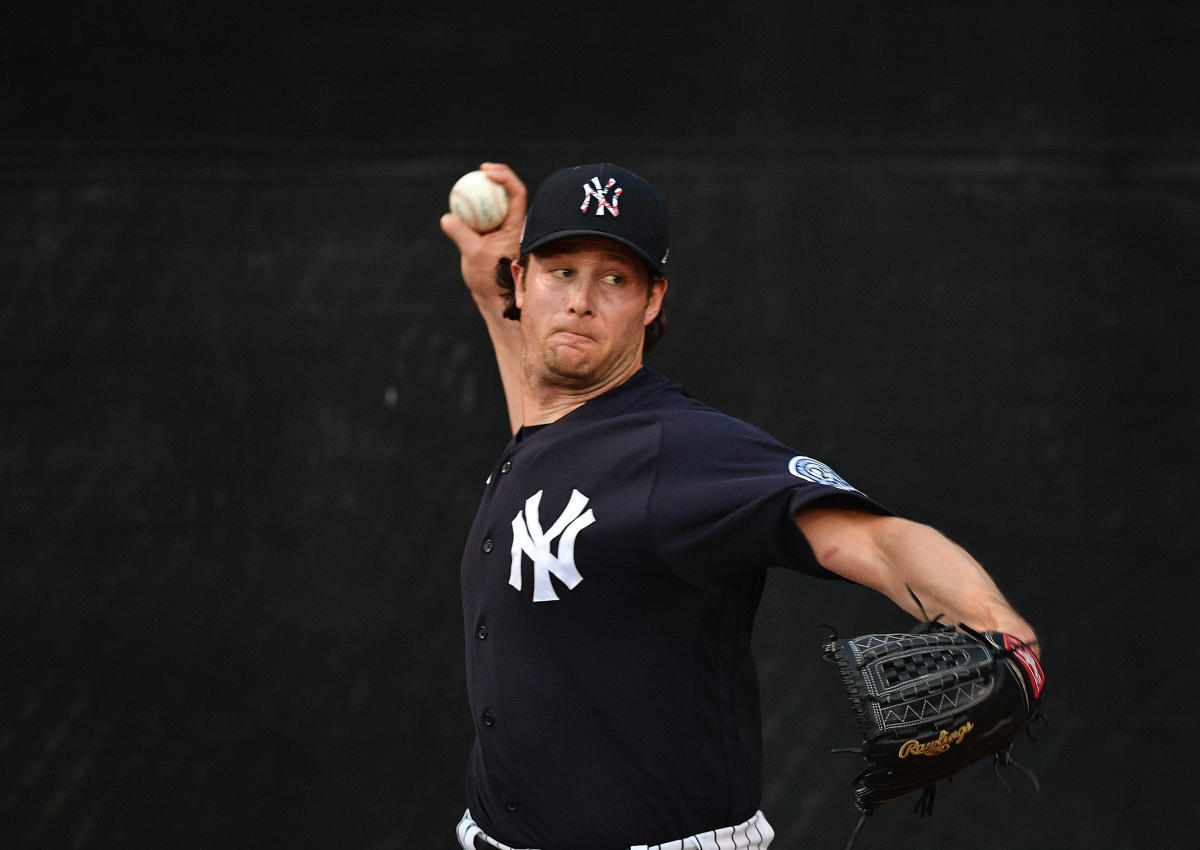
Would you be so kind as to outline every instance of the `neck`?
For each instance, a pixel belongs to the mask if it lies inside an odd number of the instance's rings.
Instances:
[[[624,367],[601,379],[584,384],[547,375],[533,375],[527,370],[522,382],[523,426],[543,425],[556,421],[591,400],[626,382],[643,366],[639,357]]]

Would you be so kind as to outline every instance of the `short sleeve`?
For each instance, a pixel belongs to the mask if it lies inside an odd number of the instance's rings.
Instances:
[[[821,567],[794,521],[795,512],[818,501],[835,500],[850,507],[886,514],[890,513],[835,473],[829,466],[784,445],[761,429],[714,411],[688,411],[665,417],[655,483],[650,497],[649,516],[659,556],[670,569],[698,587],[711,587],[734,575],[778,565],[826,577],[833,576]]]

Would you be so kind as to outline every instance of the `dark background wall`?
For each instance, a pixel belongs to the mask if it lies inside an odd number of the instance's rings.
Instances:
[[[261,1],[234,5],[167,2],[139,12],[115,4],[5,12],[0,30],[0,654],[0,847],[452,847],[469,729],[462,670],[456,560],[486,470],[506,439],[503,404],[485,336],[437,223],[453,180],[485,158],[510,162],[531,185],[559,165],[612,158],[659,183],[674,209],[671,333],[650,362],[708,400],[821,459],[894,510],[938,526],[974,552],[1042,633],[1049,676],[1046,725],[1016,751],[1042,788],[1012,773],[1012,795],[980,764],[941,790],[934,818],[918,820],[899,802],[873,817],[860,847],[1190,847],[1197,724],[1188,653],[1198,535],[1195,493],[1198,361],[1193,345],[1200,251],[1200,111],[1193,77],[1200,18],[1193,4],[744,4],[705,13],[690,5],[435,4],[417,10]],[[907,627],[905,616],[865,590],[773,575],[757,630],[767,734],[765,805],[785,848],[842,846],[856,819],[848,786],[859,762],[827,753],[856,739],[834,672],[818,655],[825,622],[848,632]]]

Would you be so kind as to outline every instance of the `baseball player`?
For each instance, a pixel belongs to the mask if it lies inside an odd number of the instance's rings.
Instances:
[[[669,253],[666,204],[655,186],[610,162],[563,169],[544,180],[529,204],[523,182],[505,165],[486,163],[481,168],[510,193],[510,210],[500,230],[481,236],[450,214],[440,224],[461,252],[461,272],[491,336],[514,434],[486,477],[481,503],[465,544],[461,567],[469,703],[477,733],[467,764],[466,811],[456,832],[463,850],[566,850],[768,848],[775,834],[760,808],[761,728],[751,629],[769,566],[781,566],[816,576],[838,577],[876,589],[919,618],[913,595],[951,622],[1002,631],[1034,645],[1036,636],[973,557],[929,527],[893,515],[814,458],[688,396],[682,386],[643,366],[643,355],[662,333]]]

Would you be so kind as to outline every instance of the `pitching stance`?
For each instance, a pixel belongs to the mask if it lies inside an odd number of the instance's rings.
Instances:
[[[916,633],[831,641],[826,652],[842,669],[867,740],[861,751],[868,763],[855,789],[862,810],[932,783],[965,762],[1003,751],[1036,707],[1043,686],[1034,633],[972,556],[926,525],[895,516],[814,457],[689,396],[681,385],[643,366],[644,355],[662,337],[670,255],[666,203],[656,188],[638,175],[607,162],[562,169],[544,180],[528,206],[525,186],[509,167],[485,162],[479,170],[507,195],[507,210],[496,229],[447,213],[440,224],[460,250],[462,275],[491,336],[513,433],[490,470],[462,555],[461,574],[469,704],[477,732],[467,765],[466,804],[457,839],[468,850],[566,850],[768,848],[775,834],[761,809],[761,720],[750,631],[769,567],[846,580],[877,589],[925,624]],[[920,765],[923,776],[903,778],[909,765]]]

